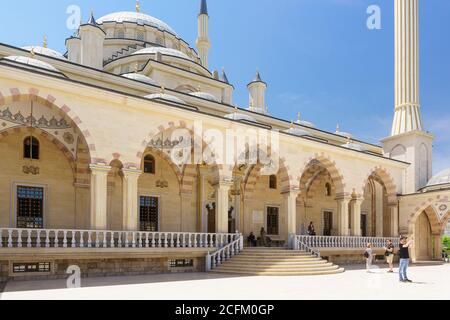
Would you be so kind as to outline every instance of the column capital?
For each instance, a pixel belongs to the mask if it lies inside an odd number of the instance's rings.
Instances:
[[[109,171],[113,168],[110,166],[94,164],[90,164],[89,167],[92,173],[109,173]]]
[[[339,202],[349,202],[354,199],[350,196],[339,196],[338,198],[337,196],[335,200]]]
[[[398,207],[398,203],[396,201],[395,203],[391,202],[393,203],[389,203],[386,205],[390,208],[393,208]]]
[[[211,185],[216,189],[221,188],[230,188],[235,185],[232,179],[230,180],[224,180],[218,181]]]
[[[293,195],[298,196],[300,193],[300,189],[298,188],[291,188],[281,192],[281,194],[286,195],[284,196],[289,196]]]
[[[134,169],[123,169],[121,170],[124,176],[127,177],[137,176],[138,177],[143,173],[142,170]]]

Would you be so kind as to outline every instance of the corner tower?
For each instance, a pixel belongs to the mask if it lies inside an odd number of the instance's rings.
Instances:
[[[209,18],[207,4],[207,0],[201,0],[200,11],[198,17],[198,36],[196,42],[196,44],[202,64],[208,70],[208,56],[209,50],[211,46],[209,38]]]
[[[391,136],[382,141],[385,154],[391,158],[412,163],[407,170],[403,188],[405,193],[413,193],[426,185],[432,175],[432,145],[434,137],[428,133],[424,129],[421,113],[419,85],[419,0],[394,0],[395,12],[395,113],[392,127]]]

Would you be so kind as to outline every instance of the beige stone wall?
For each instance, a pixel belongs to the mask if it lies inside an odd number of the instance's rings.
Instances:
[[[8,227],[16,220],[11,215],[15,215],[12,207],[15,200],[12,196],[16,193],[13,188],[14,185],[31,185],[41,186],[45,188],[45,208],[44,223],[47,228],[72,228],[75,224],[76,210],[74,180],[74,173],[70,162],[64,154],[51,142],[44,138],[39,138],[40,146],[40,160],[34,160],[32,163],[40,168],[40,175],[23,174],[22,166],[31,164],[29,160],[23,158],[22,144],[27,135],[25,131],[0,138],[0,152],[1,156],[0,167],[0,226],[4,227]]]

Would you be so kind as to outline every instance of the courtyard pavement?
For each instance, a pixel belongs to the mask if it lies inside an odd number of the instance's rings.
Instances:
[[[361,266],[347,266],[344,274],[325,276],[284,277],[262,277],[232,276],[198,273],[120,277],[94,278],[82,279],[82,289],[66,289],[65,280],[35,281],[10,281],[6,285],[2,294],[0,290],[0,299],[10,300],[21,299],[63,300],[70,299],[103,299],[172,300],[301,300],[328,299],[332,300],[353,299],[361,300],[368,299],[450,299],[450,264],[444,265],[423,265],[411,267],[409,274],[414,283],[408,284],[398,282],[398,273],[388,274],[387,269],[375,267],[371,273],[367,273]]]

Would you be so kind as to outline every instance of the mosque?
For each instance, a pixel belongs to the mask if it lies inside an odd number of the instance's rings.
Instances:
[[[127,273],[198,271],[208,270],[246,250],[246,239],[251,232],[257,235],[264,229],[274,246],[294,249],[302,248],[312,254],[319,250],[332,261],[341,261],[346,254],[354,254],[369,241],[381,247],[386,239],[407,235],[414,238],[413,261],[439,259],[442,250],[441,239],[450,216],[450,169],[432,177],[433,135],[426,130],[422,120],[419,89],[419,0],[395,0],[395,103],[392,132],[375,146],[339,129],[330,133],[299,117],[296,123],[273,117],[265,98],[268,85],[258,71],[248,85],[249,101],[247,106],[238,106],[233,101],[234,87],[224,71],[210,70],[208,60],[211,43],[208,30],[210,16],[206,0],[201,0],[198,16],[198,37],[194,48],[166,23],[142,12],[138,0],[134,12],[118,12],[96,19],[93,13],[66,42],[67,52],[61,53],[47,47],[47,43],[20,48],[0,42],[0,269],[0,277],[62,276],[69,264],[78,264],[87,275]],[[226,138],[236,142],[235,156],[229,158],[219,142]],[[304,242],[310,221],[316,228],[315,241]],[[248,161],[256,153],[257,161]]]

